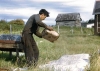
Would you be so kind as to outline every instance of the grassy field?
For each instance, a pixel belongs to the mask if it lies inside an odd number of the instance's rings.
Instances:
[[[50,42],[42,38],[42,39],[35,36],[35,39],[38,45],[40,55],[39,56],[38,66],[36,68],[30,67],[29,71],[42,71],[39,69],[39,65],[47,63],[52,60],[54,60],[59,59],[62,55],[71,54],[87,53],[90,54],[91,58],[90,59],[90,70],[88,71],[100,71],[100,60],[98,52],[98,49],[100,49],[100,36],[97,36],[93,35],[93,29],[81,28],[83,29],[79,28],[75,28],[74,26],[73,31],[74,32],[72,32],[70,27],[60,27],[60,36],[58,40],[53,43]],[[9,58],[9,56],[8,52],[4,52],[3,55],[1,51],[0,53],[0,67],[3,68],[3,67],[6,68],[11,68],[22,67],[26,64],[25,63],[24,64],[25,60],[24,56],[19,57],[21,58],[21,62],[20,65],[17,65],[15,56],[14,54],[12,59]],[[57,32],[57,27],[55,27],[54,28]],[[18,34],[21,32],[17,32]],[[48,71],[47,69],[46,71]]]

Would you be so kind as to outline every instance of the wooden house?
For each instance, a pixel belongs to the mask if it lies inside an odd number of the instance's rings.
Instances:
[[[95,35],[99,35],[100,33],[100,0],[96,0],[93,11],[94,19],[95,20],[94,25],[94,33]]]
[[[58,17],[57,15],[55,22],[56,20],[56,25],[63,26],[72,26],[70,27],[74,26],[79,27],[81,26],[81,20],[82,20],[80,16],[80,13],[66,13],[64,14],[58,14]]]

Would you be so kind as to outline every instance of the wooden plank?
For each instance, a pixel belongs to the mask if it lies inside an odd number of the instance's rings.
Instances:
[[[0,48],[16,48],[14,47],[18,45],[16,44],[10,44],[0,43]]]
[[[23,44],[10,44],[0,43],[0,48],[16,48],[17,47],[19,49],[23,49]]]
[[[0,43],[12,44],[17,44],[22,43],[20,41],[16,41],[10,40],[0,40]]]

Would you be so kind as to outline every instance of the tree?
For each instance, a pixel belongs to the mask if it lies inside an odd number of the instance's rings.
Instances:
[[[91,19],[87,22],[90,23],[94,23],[96,21],[93,19]]]
[[[1,19],[0,22],[0,23],[4,23],[3,24],[8,22],[6,21]]]

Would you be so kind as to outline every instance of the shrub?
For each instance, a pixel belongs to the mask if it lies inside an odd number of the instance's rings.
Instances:
[[[0,23],[6,23],[8,22],[4,20],[0,20]]]
[[[12,20],[8,23],[12,24],[23,25],[24,25],[24,21],[21,19],[15,19],[17,20]]]

